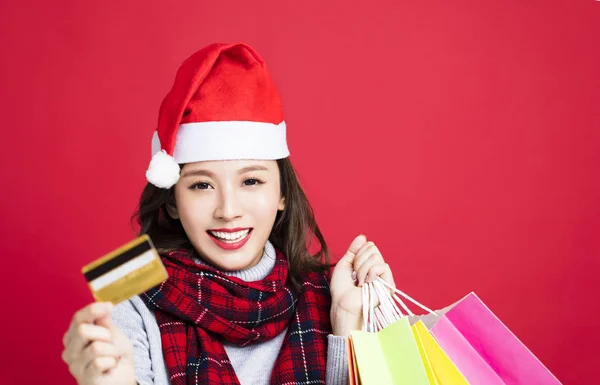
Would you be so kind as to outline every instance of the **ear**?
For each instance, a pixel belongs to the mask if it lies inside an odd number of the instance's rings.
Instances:
[[[280,199],[280,200],[278,204],[278,209],[279,211],[283,211],[285,208],[285,197],[282,196]]]
[[[174,203],[167,203],[166,206],[166,210],[169,216],[173,219],[179,219],[178,209]]]

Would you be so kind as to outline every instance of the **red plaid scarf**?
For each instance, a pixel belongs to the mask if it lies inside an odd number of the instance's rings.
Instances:
[[[149,307],[154,310],[161,333],[162,348],[172,385],[184,385],[217,384],[240,385],[221,341],[226,340],[241,346],[274,338],[288,327],[281,350],[272,371],[271,384],[305,384],[310,385],[325,384],[327,336],[331,331],[329,316],[330,306],[329,284],[324,274],[314,273],[307,274],[301,291],[297,292],[288,278],[288,263],[282,253],[277,250],[276,261],[273,269],[263,281],[247,282],[235,277],[228,276],[213,268],[195,263],[186,252],[171,252],[161,257],[169,275],[168,280],[141,296]]]

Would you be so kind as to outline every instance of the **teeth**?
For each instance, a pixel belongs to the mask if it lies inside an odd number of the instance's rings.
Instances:
[[[244,237],[248,234],[250,230],[248,229],[245,230],[232,233],[215,231],[210,231],[211,234],[217,238],[221,240],[228,241],[236,241],[243,238]]]

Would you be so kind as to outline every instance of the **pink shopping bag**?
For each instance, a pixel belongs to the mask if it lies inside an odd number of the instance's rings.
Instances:
[[[408,309],[397,296],[394,297],[411,317],[412,324],[421,321],[428,328],[439,345],[470,385],[556,385],[561,383],[544,365],[507,327],[481,300],[475,293],[471,293],[452,305],[437,311],[431,310],[396,288],[390,286],[381,279],[377,280],[429,314],[417,316]]]
[[[448,310],[430,329],[431,333],[442,348],[471,385],[553,385],[561,383],[543,364],[492,312],[475,293],[470,293]]]

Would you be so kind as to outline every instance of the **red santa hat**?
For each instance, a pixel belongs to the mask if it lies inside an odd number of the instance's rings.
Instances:
[[[180,172],[179,164],[199,161],[218,160],[251,159],[274,160],[289,156],[286,138],[286,130],[279,93],[269,74],[262,58],[250,47],[244,44],[224,44],[217,43],[208,46],[190,56],[178,69],[173,86],[160,105],[158,124],[152,140],[152,157],[146,175],[148,181],[159,188],[170,188],[178,181]]]

